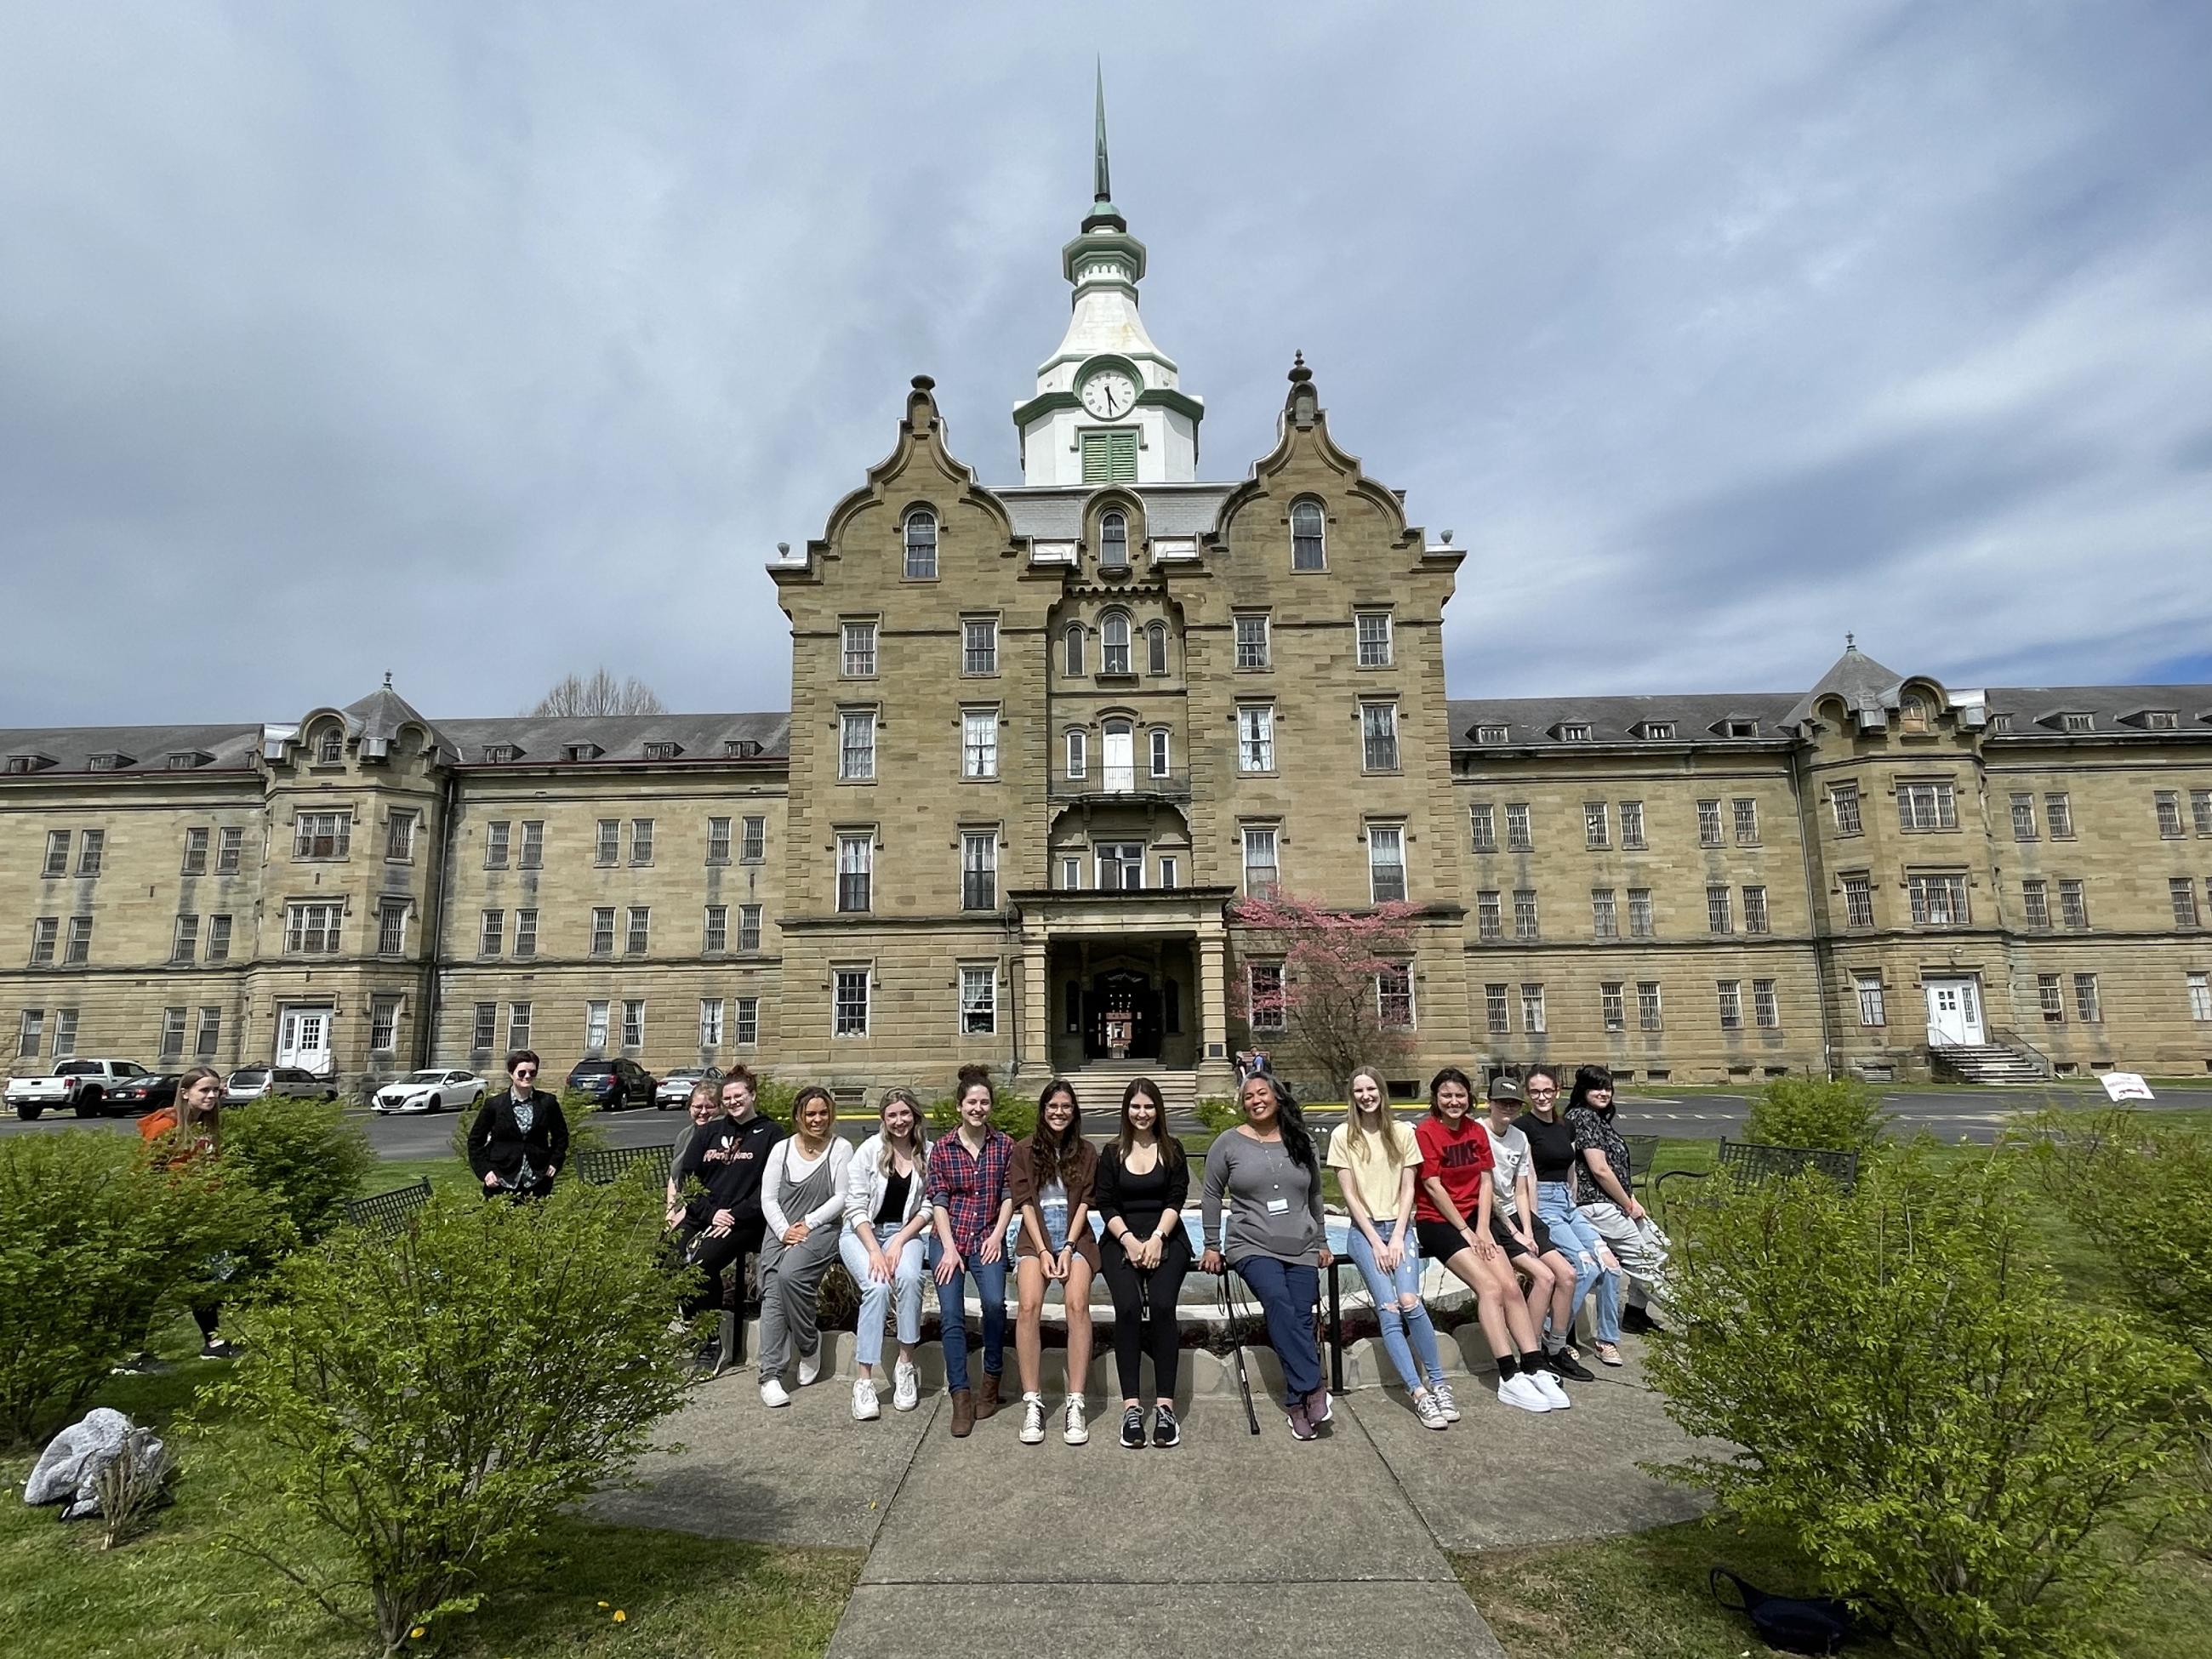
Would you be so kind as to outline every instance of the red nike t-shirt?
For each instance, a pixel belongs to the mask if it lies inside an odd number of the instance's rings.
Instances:
[[[1493,1161],[1489,1139],[1475,1113],[1470,1112],[1461,1118],[1455,1129],[1449,1121],[1432,1115],[1419,1120],[1414,1133],[1424,1158],[1417,1183],[1415,1218],[1444,1224],[1446,1219],[1426,1189],[1428,1177],[1437,1177],[1463,1219],[1471,1226],[1478,1217],[1480,1194],[1487,1182]]]

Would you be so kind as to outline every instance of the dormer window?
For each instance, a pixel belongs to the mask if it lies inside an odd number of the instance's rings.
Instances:
[[[732,739],[725,742],[725,758],[735,758],[746,759],[757,757],[761,754],[763,746],[757,739]]]
[[[1129,564],[1127,516],[1119,511],[1109,511],[1100,520],[1099,567],[1103,569],[1121,569]]]
[[[564,756],[568,762],[587,762],[597,758],[603,752],[598,744],[587,742],[569,744],[564,746]],[[652,758],[649,744],[647,758]]]
[[[1916,695],[1908,695],[1902,699],[1900,706],[1900,723],[1903,730],[1909,732],[1924,732],[1929,729],[1929,707],[1924,699]]]
[[[2144,714],[2143,722],[2146,730],[2174,731],[2180,729],[2178,710],[2149,710]]]
[[[5,770],[11,775],[27,775],[41,770],[55,763],[51,757],[38,754],[13,754],[6,757]]]
[[[1485,744],[1503,744],[1509,741],[1510,727],[1504,725],[1483,725],[1477,727],[1477,742]]]
[[[336,765],[343,763],[343,738],[342,729],[334,724],[319,728],[314,742],[314,763],[319,765]]]
[[[1574,743],[1589,742],[1592,738],[1592,726],[1584,722],[1567,722],[1561,725],[1559,729],[1559,741]]]
[[[2064,713],[2062,717],[2062,731],[2069,734],[2092,732],[2094,729],[2094,719],[2093,714],[2087,713]]]
[[[1673,741],[1676,734],[1675,723],[1670,720],[1646,720],[1637,728],[1637,734],[1645,741]]]
[[[1742,739],[1753,738],[1758,733],[1755,721],[1741,720],[1730,720],[1723,723],[1723,733],[1727,738]]]
[[[112,751],[94,754],[88,758],[88,769],[94,771],[113,771],[121,769],[131,764],[131,757]]]
[[[2013,715],[2009,713],[1999,712],[1990,717],[1990,729],[1993,733],[2004,734],[2011,732],[2013,729]]]
[[[209,762],[212,757],[200,751],[179,751],[169,754],[167,759],[167,769],[176,771],[193,769]]]
[[[520,758],[520,751],[516,745],[501,744],[484,745],[481,753],[484,764],[501,764],[513,763]]]
[[[667,762],[675,760],[681,753],[680,744],[672,741],[650,741],[643,744],[643,758],[649,762]]]

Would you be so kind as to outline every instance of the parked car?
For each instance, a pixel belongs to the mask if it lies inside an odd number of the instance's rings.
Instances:
[[[270,1096],[337,1100],[339,1091],[335,1082],[297,1067],[258,1065],[236,1069],[227,1078],[225,1103],[238,1104]]]
[[[681,1109],[687,1104],[693,1086],[701,1081],[719,1083],[722,1074],[719,1067],[681,1067],[666,1074],[654,1091],[653,1098],[655,1109]]]
[[[58,1063],[47,1076],[8,1079],[4,1101],[24,1121],[36,1121],[46,1109],[67,1107],[81,1118],[102,1115],[104,1100],[118,1084],[149,1075],[145,1067],[126,1060],[72,1058]]]
[[[567,1090],[590,1097],[601,1109],[615,1110],[631,1106],[642,1106],[653,1101],[656,1079],[640,1065],[628,1059],[588,1059],[577,1063],[567,1079]]]
[[[181,1073],[149,1074],[138,1078],[119,1080],[110,1091],[103,1105],[109,1115],[135,1115],[173,1106]]]
[[[483,1097],[487,1086],[483,1079],[467,1070],[421,1070],[379,1088],[372,1097],[372,1109],[379,1113],[415,1113],[465,1108]]]

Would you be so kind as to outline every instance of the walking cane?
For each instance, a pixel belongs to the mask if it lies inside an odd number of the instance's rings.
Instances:
[[[1221,1310],[1231,1337],[1234,1368],[1250,1434],[1255,1437],[1261,1433],[1249,1377],[1238,1313],[1236,1310],[1229,1269],[1225,1267],[1221,1274]]]

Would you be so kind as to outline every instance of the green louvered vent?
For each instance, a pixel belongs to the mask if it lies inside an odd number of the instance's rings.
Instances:
[[[1081,434],[1084,482],[1087,484],[1136,482],[1137,473],[1137,433],[1133,429],[1085,431]]]

